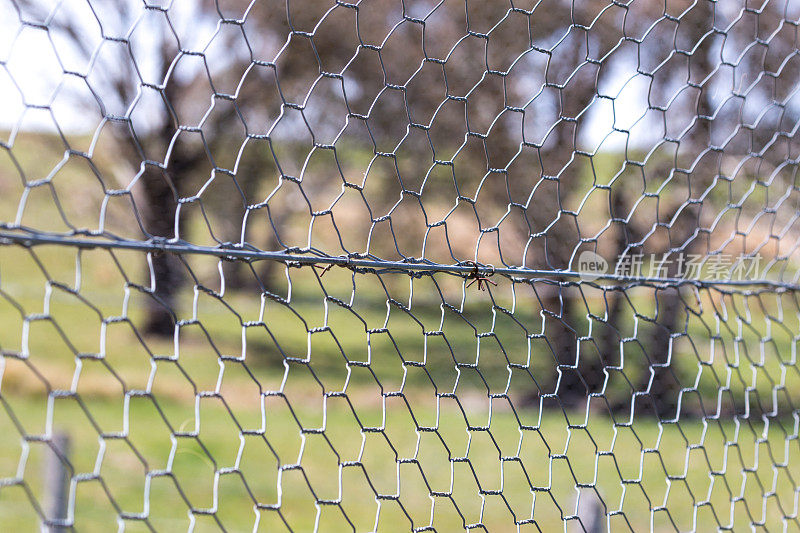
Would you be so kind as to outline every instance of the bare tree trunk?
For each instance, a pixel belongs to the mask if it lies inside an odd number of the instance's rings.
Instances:
[[[580,302],[577,290],[561,284],[558,290],[551,294],[546,305],[552,308],[559,307],[559,320],[553,322],[546,333],[560,370],[560,380],[557,392],[563,407],[577,407],[587,401],[589,395],[600,390],[604,380],[604,363],[603,354],[584,346],[578,352],[578,339],[583,333],[577,330],[576,318]],[[571,193],[569,181],[573,176],[563,172],[558,188],[558,197],[551,200],[558,202],[563,223],[557,223],[548,233],[546,248],[549,268],[562,269],[570,267],[570,259],[581,241],[577,226],[571,215],[563,211],[565,201]],[[574,136],[578,134],[570,128],[562,127],[556,129],[555,145],[547,155],[559,163],[568,161],[576,147]],[[574,94],[571,109],[562,111],[563,116],[572,116],[591,102],[594,86],[588,85],[581,92]],[[577,64],[580,60],[580,50],[576,48],[573,59]],[[547,224],[553,221],[541,221]]]
[[[589,377],[590,381],[595,368],[585,357],[576,361],[577,353],[577,335],[571,326],[571,317],[574,311],[574,299],[565,286],[560,286],[545,299],[545,305],[555,310],[553,314],[553,320],[546,326],[545,330],[550,348],[553,350],[560,374],[557,392],[559,398],[563,406],[568,408],[577,406],[586,398],[590,391],[589,386],[584,376]]]
[[[655,332],[647,344],[649,363],[649,369],[641,374],[638,390],[649,389],[648,401],[655,415],[662,419],[671,419],[679,415],[676,411],[681,387],[679,354],[672,352],[672,340],[678,331],[683,308],[681,287],[672,287],[656,295],[656,317]],[[700,86],[694,111],[697,120],[692,129],[681,141],[680,149],[688,153],[685,166],[694,165],[694,169],[688,177],[688,187],[692,198],[698,198],[713,181],[718,170],[704,153],[711,141],[711,117],[713,113],[712,87],[707,83]],[[675,206],[663,220],[670,221],[668,250],[671,256],[666,272],[669,277],[679,277],[683,274],[678,271],[678,254],[701,253],[699,240],[693,235],[700,225],[703,204],[685,207],[681,204]],[[688,47],[697,46],[710,29],[714,19],[714,5],[708,1],[697,4],[693,16],[687,17],[685,23],[691,27]],[[690,55],[690,67],[691,81],[700,85],[713,70],[712,51],[708,38]]]
[[[178,138],[174,143],[165,169],[150,163],[141,178],[143,182],[142,193],[144,202],[143,219],[145,230],[152,236],[166,238],[187,237],[179,233],[186,231],[185,216],[176,221],[178,203],[194,168],[205,153],[192,149],[184,139]],[[161,336],[170,336],[174,334],[175,316],[178,303],[178,293],[184,281],[183,266],[179,257],[169,253],[153,253],[150,258],[154,288],[152,298],[148,300],[145,333]],[[169,146],[177,130],[173,115],[164,116],[161,127],[156,130],[148,141],[160,149]],[[182,88],[177,81],[169,81],[164,90],[165,99],[173,106]],[[164,66],[169,64],[166,50],[162,59]]]
[[[652,413],[661,420],[671,420],[675,418],[677,413],[678,397],[681,386],[678,364],[671,344],[678,327],[682,309],[681,294],[681,289],[677,287],[671,287],[656,297],[658,309],[656,320],[656,327],[649,344],[648,352],[649,370],[642,373],[642,390],[648,390],[649,394],[645,397],[648,405],[642,405],[645,411],[652,409]]]
[[[144,182],[143,193],[146,203],[143,220],[147,232],[153,236],[167,238],[175,237],[176,212],[180,196],[179,187],[191,171],[193,157],[185,152],[185,148],[176,145],[166,170],[152,166],[147,169],[142,177]],[[151,254],[152,276],[155,283],[152,298],[148,300],[147,312],[148,316],[145,328],[145,333],[162,336],[170,336],[174,333],[175,313],[178,302],[178,293],[184,281],[181,260],[175,254],[159,252]],[[179,228],[185,227],[183,216],[178,223]]]

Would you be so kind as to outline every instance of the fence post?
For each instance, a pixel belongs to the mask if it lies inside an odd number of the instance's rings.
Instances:
[[[605,530],[604,523],[605,513],[603,504],[594,491],[585,490],[580,492],[577,498],[577,515],[580,520],[575,530],[585,533],[603,533]]]
[[[51,447],[47,448],[44,464],[44,492],[45,500],[44,505],[45,521],[41,530],[49,532],[56,532],[65,531],[69,528],[61,524],[67,519],[68,510],[69,470],[66,463],[70,452],[70,443],[69,436],[61,431],[53,434]]]

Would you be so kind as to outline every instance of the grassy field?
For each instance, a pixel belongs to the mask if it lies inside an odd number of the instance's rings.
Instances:
[[[586,408],[561,409],[554,401],[534,399],[536,392],[553,392],[558,374],[541,332],[549,330],[532,287],[503,280],[491,293],[465,289],[461,278],[357,275],[336,267],[322,277],[309,267],[277,270],[270,289],[292,306],[248,290],[220,292],[219,262],[211,258],[185,258],[205,290],[187,285],[177,310],[182,325],[174,340],[140,335],[146,316],[146,296],[136,287],[150,285],[142,256],[136,253],[0,246],[0,530],[29,531],[38,529],[37,505],[45,501],[44,470],[48,449],[42,438],[61,431],[70,436],[74,520],[77,531],[108,531],[123,523],[126,530],[215,530],[308,531],[373,530],[398,531],[429,525],[445,532],[481,522],[489,531],[509,531],[517,519],[523,530],[554,530],[576,514],[576,499],[603,498],[612,530],[714,530],[718,525],[762,523],[772,531],[796,513],[800,469],[797,406],[800,378],[795,364],[800,312],[792,294],[727,295],[714,291],[687,293],[686,335],[674,338],[672,360],[686,389],[679,424],[660,423],[652,417],[610,412],[599,397]],[[650,333],[646,318],[655,316],[651,288],[632,289],[619,326],[626,378],[635,383],[646,369],[641,345]],[[605,303],[603,290],[586,288],[579,315],[571,318],[582,353],[589,352]],[[21,190],[8,166],[0,165],[0,220],[14,220]],[[23,163],[31,175],[46,174],[53,153],[35,157],[35,139]],[[31,203],[25,218],[52,222],[52,206],[45,198]],[[62,191],[66,211],[90,214],[93,206]],[[721,388],[752,413],[748,418],[733,418]],[[610,377],[609,399],[629,398],[631,393]],[[76,187],[80,170],[70,170],[62,179]],[[509,368],[508,362],[529,366],[531,374]],[[760,416],[758,401],[766,412],[776,408],[781,416]]]
[[[533,516],[544,531],[559,527],[561,516],[574,514],[575,483],[593,485],[612,511],[622,511],[611,519],[614,529],[648,530],[652,518],[656,531],[716,528],[717,520],[740,524],[763,520],[771,528],[780,526],[780,517],[795,507],[797,440],[786,442],[780,428],[736,427],[731,423],[711,424],[704,431],[696,424],[660,427],[651,420],[638,420],[632,427],[613,430],[608,420],[598,415],[584,428],[581,420],[570,420],[576,427],[568,429],[565,418],[553,412],[544,414],[536,429],[520,432],[517,420],[508,412],[495,412],[488,432],[467,432],[459,412],[452,406],[442,408],[437,431],[415,433],[404,406],[388,404],[386,430],[382,433],[361,432],[345,402],[329,401],[323,433],[307,433],[304,440],[283,402],[266,401],[266,432],[262,436],[239,437],[232,419],[219,400],[201,400],[198,408],[171,400],[159,400],[160,414],[149,399],[131,399],[127,439],[99,439],[88,415],[106,432],[122,432],[123,404],[109,399],[88,399],[85,411],[73,401],[56,402],[55,421],[73,437],[73,467],[84,479],[74,486],[76,529],[83,531],[106,531],[115,527],[118,511],[133,515],[147,512],[152,526],[162,532],[188,527],[190,508],[210,510],[228,531],[250,530],[260,515],[260,530],[275,531],[282,519],[273,511],[254,512],[254,504],[280,505],[283,517],[295,531],[309,531],[317,519],[326,532],[347,529],[348,518],[358,531],[372,530],[378,508],[374,492],[399,497],[395,500],[382,500],[379,530],[396,531],[411,526],[400,505],[419,526],[431,523],[430,489],[453,496],[433,498],[432,525],[442,532],[461,528],[462,520],[451,503],[455,501],[468,524],[482,522],[490,530],[507,530],[512,526],[510,508],[519,519]],[[5,530],[35,530],[37,521],[21,485],[3,488],[0,509]],[[31,443],[24,466],[25,487],[37,496],[42,494],[40,475],[43,444]],[[4,473],[14,473],[22,450],[19,436],[9,430],[2,435]],[[36,401],[19,399],[15,412],[34,435],[44,410]],[[198,530],[220,530],[208,515],[196,515]],[[297,406],[295,414],[310,419],[320,414],[312,405]],[[315,508],[309,485],[318,499],[340,501],[338,505]],[[489,492],[502,489],[505,502],[498,496],[479,497],[478,485]],[[175,439],[162,417],[180,423],[171,429],[188,433]],[[521,462],[499,460],[496,446],[509,456],[518,455]],[[466,457],[468,461],[451,463],[440,439],[447,443],[452,457]],[[259,418],[258,412],[235,409],[240,418]],[[381,417],[380,409],[363,409],[365,416]],[[278,474],[277,464],[300,466]],[[215,478],[215,473],[233,467],[239,470]],[[338,467],[344,461],[360,461],[360,466]],[[126,526],[139,531],[141,524],[130,520]],[[774,492],[764,505],[761,491]],[[693,502],[709,503],[693,513]],[[772,460],[790,465],[774,469]],[[650,507],[670,509],[650,514]],[[102,481],[90,479],[96,473]]]
[[[387,324],[390,334],[371,334],[347,311],[324,299],[308,280],[293,284],[293,315],[283,306],[239,293],[225,297],[230,309],[206,293],[186,294],[181,308],[188,322],[176,340],[137,337],[132,329],[144,319],[143,299],[99,265],[109,264],[108,252],[83,252],[80,261],[65,261],[63,251],[37,247],[35,254],[52,279],[74,287],[75,264],[81,264],[82,294],[98,311],[51,283],[50,290],[28,252],[8,247],[0,249],[3,297],[0,301],[1,345],[5,353],[27,356],[3,358],[2,478],[25,481],[0,488],[0,520],[19,531],[33,529],[38,521],[26,491],[41,502],[44,444],[34,439],[56,429],[71,436],[76,526],[83,531],[104,531],[115,526],[118,516],[146,515],[156,530],[182,529],[190,524],[190,509],[216,511],[194,515],[197,530],[229,530],[272,529],[286,521],[294,531],[310,530],[318,519],[322,530],[373,529],[380,500],[380,527],[389,531],[415,526],[431,524],[442,532],[479,521],[492,530],[507,530],[514,516],[548,531],[575,513],[576,494],[590,498],[593,485],[608,507],[616,528],[671,530],[714,528],[718,523],[762,521],[774,526],[794,511],[799,450],[795,418],[708,421],[689,414],[677,424],[661,424],[649,417],[612,420],[598,398],[589,411],[562,412],[555,404],[531,404],[521,400],[530,381],[509,380],[504,357],[482,344],[478,366],[488,385],[464,369],[457,373],[449,353],[403,312],[387,309],[374,290],[355,291],[366,299],[354,308],[372,331]],[[696,350],[714,364],[700,367],[690,351],[679,355],[687,370],[703,368],[699,382],[708,389],[703,405],[713,409],[716,383],[705,378],[713,369],[736,390],[735,376],[751,372],[756,394],[767,401],[774,379],[796,392],[796,369],[776,356],[792,350],[777,328],[770,335],[780,346],[761,341],[767,321],[762,314],[735,342],[724,333],[703,335],[699,322],[691,338],[717,344],[716,352],[700,345]],[[483,293],[465,308],[479,332],[492,331],[511,357],[527,353],[526,335],[493,317]],[[470,359],[478,355],[476,333],[443,326],[454,353]],[[437,330],[443,313],[420,296],[414,315]],[[324,287],[343,287],[349,272],[331,270]],[[419,366],[403,365],[399,353],[408,361],[425,361],[437,390]],[[309,357],[310,364],[284,363],[278,345],[291,357]],[[510,401],[486,396],[508,386]],[[533,348],[533,365],[546,366],[545,355]],[[763,354],[764,366],[747,362],[745,354]],[[77,394],[53,399],[48,390],[73,391]],[[742,360],[736,366],[721,355],[737,352]],[[266,326],[243,328],[242,323],[258,322],[262,315]],[[281,513],[253,508],[280,504]],[[137,530],[143,524],[132,519],[125,526]],[[316,507],[315,499],[341,503]],[[296,281],[312,272],[293,271]]]

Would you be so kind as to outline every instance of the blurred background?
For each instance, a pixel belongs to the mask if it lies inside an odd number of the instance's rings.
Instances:
[[[798,371],[795,365],[800,316],[796,294],[798,230],[799,4],[791,0],[763,2],[658,1],[514,2],[368,0],[356,3],[270,0],[167,3],[17,0],[0,2],[0,228],[10,234],[52,234],[84,239],[172,240],[207,247],[242,245],[259,250],[454,264],[468,261],[552,272],[530,280],[495,275],[486,292],[459,276],[317,269],[272,261],[227,261],[213,256],[75,248],[61,245],[0,246],[0,428],[0,526],[34,529],[49,518],[42,472],[56,431],[70,435],[71,455],[61,458],[70,484],[65,518],[79,530],[196,528],[325,530],[412,527],[552,528],[568,519],[580,531],[578,495],[599,501],[604,523],[622,528],[704,529],[732,523],[781,525],[796,517]],[[587,249],[613,262],[622,255],[758,258],[767,287],[598,282],[563,277]],[[680,277],[675,260],[667,261],[665,277]]]

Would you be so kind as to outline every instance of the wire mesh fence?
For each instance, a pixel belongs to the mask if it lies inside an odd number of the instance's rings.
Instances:
[[[0,526],[7,530],[446,531],[460,530],[690,531],[798,528],[800,301],[798,297],[800,62],[797,1],[674,0],[485,2],[252,0],[171,2],[14,0],[0,4],[0,430]]]

